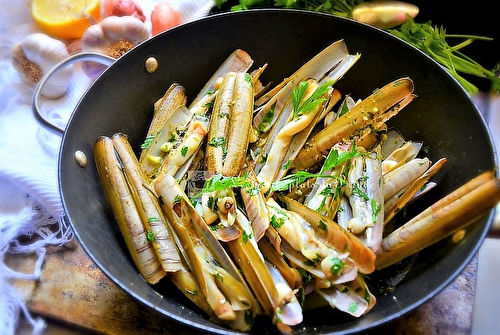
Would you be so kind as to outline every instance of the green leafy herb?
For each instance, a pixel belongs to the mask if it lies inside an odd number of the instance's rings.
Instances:
[[[349,312],[351,313],[355,313],[357,311],[358,303],[351,303],[349,307]]]
[[[317,253],[316,253],[314,258],[304,261],[304,265],[313,267],[320,263],[322,260],[322,256]]]
[[[470,35],[447,34],[444,27],[433,26],[431,21],[424,23],[416,23],[409,15],[406,23],[392,29],[387,29],[387,31],[411,44],[425,53],[445,68],[464,88],[468,93],[474,93],[478,91],[477,87],[464,78],[461,74],[465,74],[490,80],[494,90],[500,93],[500,78],[495,75],[498,65],[493,69],[487,69],[471,58],[459,51],[474,41],[491,41],[492,38],[482,36]],[[273,1],[267,0],[239,0],[239,4],[231,7],[232,11],[246,10],[253,8],[272,7],[302,9],[319,12],[323,12],[341,17],[350,17],[354,7],[367,1],[364,0],[277,0]],[[460,43],[452,46],[448,45],[448,40],[457,38],[463,39]],[[229,0],[216,0],[216,5],[220,8]]]
[[[153,142],[156,136],[154,133],[153,135],[151,135],[147,136],[143,143],[142,145],[141,143],[141,149],[145,149],[149,148],[149,147]]]
[[[255,195],[259,193],[264,185],[264,183],[259,183],[259,184],[251,186],[252,187],[246,188],[246,192],[251,196]]]
[[[375,222],[377,221],[377,216],[380,211],[381,211],[382,207],[382,205],[377,203],[375,199],[372,198],[370,202],[371,203],[372,211],[372,221]]]
[[[407,20],[399,29],[390,29],[389,32],[411,44],[427,54],[440,64],[470,93],[478,92],[478,88],[463,77],[459,73],[466,74],[489,79],[492,81],[493,87],[496,91],[500,91],[500,79],[493,70],[488,70],[475,61],[460,52],[461,49],[476,40],[491,41],[492,38],[470,35],[457,35],[447,34],[445,29],[442,27],[433,26],[431,21],[424,23],[417,23],[409,16]],[[460,38],[465,40],[454,46],[450,46],[447,41],[447,38]]]
[[[318,174],[311,173],[304,171],[298,171],[298,172],[284,176],[281,180],[273,182],[270,189],[273,191],[285,191],[290,189],[291,187],[300,185],[308,179],[311,178],[330,178],[339,179],[338,177],[330,175]]]
[[[269,110],[270,111],[267,111],[261,123],[258,128],[259,131],[263,133],[267,131],[268,131],[271,126],[271,123],[274,116],[275,110],[275,104],[273,104]]]
[[[183,199],[184,198],[180,195],[178,195],[174,198],[173,202],[174,206],[176,204],[182,203],[181,202]]]
[[[246,73],[245,74],[245,81],[250,83],[251,81],[252,83],[252,78],[250,74]]]
[[[191,198],[195,198],[203,194],[227,189],[236,187],[249,188],[253,187],[252,183],[244,176],[229,177],[225,177],[220,173],[206,180],[202,189],[199,193]]]
[[[331,150],[326,158],[320,173],[324,173],[331,170],[336,167],[362,154],[358,151],[356,143],[353,140],[350,150],[343,152],[339,154],[338,150]]]
[[[185,147],[181,148],[181,152],[182,156],[185,156],[186,155],[188,151],[188,147],[187,146],[183,146]]]
[[[288,160],[286,164],[285,164],[283,168],[284,170],[288,170],[292,163],[292,160]]]
[[[160,222],[159,218],[155,217],[149,217],[148,219],[148,223],[156,222]]]
[[[244,243],[247,243],[250,238],[252,238],[252,234],[251,233],[249,234],[245,231],[243,229],[242,238]]]
[[[268,155],[267,153],[263,153],[261,156],[260,163],[265,163],[267,161]]]
[[[221,112],[218,114],[218,118],[227,118],[229,115],[229,113],[227,112]]]
[[[318,228],[321,230],[325,231],[327,230],[327,226],[321,219],[318,224]]]
[[[213,137],[207,144],[214,147],[221,147],[223,150],[223,154],[227,154],[227,150],[225,147],[225,138],[221,136],[219,137]]]
[[[177,134],[174,132],[173,132],[168,140],[168,142],[172,143],[173,142],[177,139]]]
[[[148,231],[146,237],[148,241],[153,242],[155,241],[155,235],[152,231]]]
[[[354,194],[366,201],[368,201],[370,200],[368,196],[365,192],[361,190],[357,184],[352,184],[353,194]]]
[[[283,217],[277,217],[276,215],[272,215],[271,218],[271,225],[275,228],[280,228],[285,222],[285,218]]]
[[[332,259],[333,266],[332,264],[331,268],[331,272],[336,276],[338,276],[340,272],[344,265],[344,264],[345,263],[338,258],[336,257]]]
[[[292,95],[293,111],[291,119],[295,119],[300,116],[312,110],[319,104],[327,100],[324,96],[333,83],[333,81],[326,82],[318,86],[311,96],[304,101],[304,96],[307,90],[308,82],[306,81],[302,81],[292,90]]]

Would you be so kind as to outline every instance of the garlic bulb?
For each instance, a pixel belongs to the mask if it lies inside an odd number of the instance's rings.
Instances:
[[[149,32],[145,23],[135,17],[129,16],[117,17],[119,16],[108,16],[100,22],[88,28],[82,36],[82,52],[98,52],[110,56],[114,58],[118,58],[135,46],[149,38]],[[82,67],[85,73],[90,77],[94,77],[102,72],[106,67],[102,65],[94,62],[83,62]]]
[[[20,73],[21,77],[26,84],[35,85],[54,66],[61,61],[69,56],[68,51],[64,43],[47,35],[40,33],[35,33],[28,36],[21,42],[14,46],[12,59],[14,68]],[[73,70],[72,66],[66,66],[56,73],[49,79],[41,93],[44,96],[51,99],[56,99],[61,97],[67,92],[69,84],[73,74]]]

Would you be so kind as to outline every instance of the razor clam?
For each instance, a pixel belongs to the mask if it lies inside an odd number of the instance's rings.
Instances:
[[[228,326],[232,329],[244,332],[249,331],[253,324],[253,320],[248,320],[245,314],[245,311],[235,311],[236,319],[232,320],[222,320],[214,313],[204,295],[200,293],[201,289],[193,274],[186,265],[180,270],[169,274],[169,278],[176,288],[180,290],[184,295],[209,316],[210,320],[216,323]]]
[[[358,275],[356,279],[344,285],[337,285],[334,287],[322,289],[316,289],[316,291],[323,299],[327,301],[330,306],[355,317],[359,317],[370,311],[376,303],[376,298],[369,290],[362,276]]]
[[[114,148],[111,138],[104,136],[100,136],[96,141],[93,149],[96,167],[104,190],[110,206],[134,263],[142,277],[150,284],[157,284],[166,274],[162,266],[157,257],[153,246],[147,237],[147,233],[142,223],[138,208],[134,201],[130,187],[124,174]]]
[[[402,146],[396,149],[386,158],[382,162],[382,171],[383,175],[395,169],[404,164],[410,160],[416,158],[422,147],[423,143],[421,142],[406,141]]]
[[[442,167],[445,163],[447,159],[442,158],[426,170],[422,175],[417,178],[410,184],[405,188],[403,192],[399,195],[395,201],[391,201],[390,207],[386,203],[384,210],[384,225],[391,220],[397,212],[409,203],[409,201],[413,199],[417,192],[423,188],[431,177],[433,177]]]
[[[276,268],[270,262],[266,261],[265,263],[270,273],[272,278],[278,292],[278,305],[281,306],[280,311],[279,318],[282,324],[290,326],[294,326],[300,324],[303,320],[302,308],[296,297],[292,288],[282,275],[280,271]],[[279,329],[284,333],[286,329]]]
[[[384,200],[382,184],[382,168],[377,152],[372,152],[362,156],[354,157],[351,161],[351,167],[348,176],[348,180],[345,193],[349,200],[352,211],[352,217],[347,224],[347,228],[353,233],[360,236],[364,243],[375,252],[380,246],[383,234],[384,210]]]
[[[117,133],[112,136],[113,146],[123,166],[123,170],[129,184],[133,198],[138,209],[143,225],[147,231],[148,237],[152,244],[159,260],[163,268],[166,272],[174,272],[179,270],[182,266],[179,254],[167,228],[165,219],[157,199],[146,186],[146,179],[142,172],[138,161],[125,135],[121,133]]]
[[[179,84],[173,83],[167,90],[163,97],[154,104],[154,112],[145,140],[145,144],[151,143],[158,133],[168,122],[172,114],[176,111],[178,107],[185,105],[187,100],[185,88]],[[143,150],[138,160],[142,163],[145,158],[147,152]]]
[[[195,156],[202,144],[207,134],[208,118],[205,116],[197,114],[198,115],[194,115],[177,147],[174,146],[167,155],[162,163],[161,168],[158,174],[158,177],[165,174],[175,175],[180,168],[190,159],[188,158]]]
[[[324,121],[324,127],[326,127],[330,125],[336,119],[340,117],[346,113],[351,109],[353,108],[356,103],[353,98],[349,95],[346,95],[343,100],[337,111],[338,112],[329,111],[327,115],[325,116]]]
[[[247,311],[254,315],[261,311],[258,304],[232,260],[196,211],[183,191],[172,176],[166,174],[155,182],[155,191],[160,197],[163,210],[173,231],[180,250],[209,304],[219,318],[223,320],[233,320],[237,318],[236,311]]]
[[[317,164],[329,151],[334,144],[342,140],[348,140],[357,132],[359,132],[368,127],[377,129],[377,126],[381,126],[387,118],[397,113],[413,99],[413,91],[414,87],[413,82],[409,77],[397,79],[377,90],[371,95],[353,107],[349,112],[337,119],[330,125],[308,140],[293,162],[296,169],[301,170],[305,170]]]
[[[147,137],[141,147],[140,163],[141,167],[149,181],[155,178],[166,156],[173,148],[176,143],[178,143],[180,137],[193,117],[192,113],[183,105],[178,105],[165,120],[164,126],[153,134]]]
[[[326,176],[331,176],[331,178],[323,177],[316,178],[312,189],[305,200],[303,204],[321,214],[333,219],[339,207],[341,198],[344,192],[345,182],[343,177],[348,165],[350,157],[357,154],[356,146],[343,142],[339,142],[333,146],[329,153],[321,170],[319,175]],[[327,164],[333,166],[324,166]]]
[[[292,289],[298,289],[302,284],[302,277],[298,270],[291,266],[286,262],[282,256],[281,251],[281,238],[279,244],[279,252],[276,248],[276,245],[271,244],[270,240],[266,238],[262,238],[258,243],[259,249],[262,253],[266,261],[273,265],[273,267],[279,271],[281,275]]]
[[[341,227],[334,221],[324,216],[296,201],[276,192],[273,196],[282,207],[290,211],[297,213],[310,224],[318,236],[319,236],[329,244],[338,250],[349,253],[349,257],[353,259],[357,264],[361,273],[368,274],[374,272],[375,253],[365,245],[358,237]]]
[[[225,176],[238,176],[245,162],[245,158],[250,138],[253,107],[253,96],[254,96],[251,77],[248,73],[240,72],[230,72],[224,76],[215,99],[212,115],[209,127],[205,161],[207,170],[212,173],[221,173]]]
[[[297,266],[311,273],[316,277],[326,280],[329,283],[340,283],[352,280],[357,274],[358,267],[354,261],[348,257],[348,253],[338,251],[324,239],[316,233],[311,224],[295,212],[284,210],[270,197],[267,202],[270,213],[275,224],[273,224],[282,238],[282,250],[289,260]],[[339,264],[338,268],[334,268],[333,262]]]
[[[220,77],[224,77],[227,73],[232,72],[247,72],[253,64],[253,60],[249,54],[243,50],[237,49],[230,54],[214,73],[211,78],[207,81],[205,85],[200,91],[195,99],[191,103],[188,108],[190,108],[197,104],[201,99],[215,89],[215,85],[217,81]]]
[[[485,171],[467,182],[436,202],[425,210],[383,239],[382,246],[377,252],[376,265],[377,269],[382,269],[396,263],[409,256],[427,247],[465,227],[496,206],[500,200],[500,179],[495,176],[493,171]]]
[[[340,200],[339,207],[337,211],[337,221],[339,225],[340,226],[344,229],[347,230],[349,220],[351,220],[353,216],[351,206],[350,208],[349,200],[347,196],[343,195]]]
[[[261,132],[267,132],[278,118],[282,108],[287,102],[291,94],[293,89],[301,81],[307,78],[314,79],[320,83],[327,81],[331,81],[335,82],[342,77],[345,72],[356,63],[360,56],[359,54],[355,55],[350,55],[344,40],[338,40],[327,47],[306,63],[282,83],[277,86],[283,87],[265,103],[254,117],[253,122],[253,128]],[[343,71],[334,71],[338,67]],[[258,100],[255,105],[260,105]]]
[[[334,91],[328,83],[324,85],[318,85],[316,81],[311,78],[306,81],[300,82],[296,92],[302,92],[302,97],[297,94],[295,98],[290,98],[281,113],[279,118],[268,133],[263,147],[260,152],[257,164],[255,166],[258,181],[263,183],[263,192],[267,192],[272,182],[279,179],[287,172],[290,167],[294,157],[305,142],[312,129],[316,123],[333,91]],[[315,100],[315,104],[301,113],[300,107],[312,104]],[[261,159],[265,157],[265,162],[260,164]],[[298,141],[294,141],[297,137]]]
[[[392,128],[388,129],[385,138],[381,143],[381,157],[383,161],[393,152],[399,148],[407,142],[406,140],[398,130]]]
[[[234,240],[240,236],[240,230],[233,226],[236,219],[236,201],[233,189],[229,188],[227,189],[204,193],[201,197],[202,215],[207,225],[211,226],[213,234],[221,241],[226,242]]]
[[[282,299],[278,290],[279,286],[271,274],[259,249],[255,238],[253,235],[253,231],[248,220],[240,210],[237,213],[236,226],[243,232],[238,239],[231,241],[226,244],[229,251],[235,261],[239,266],[248,284],[251,288],[262,308],[264,313],[269,316],[279,329],[288,329],[288,326],[295,325],[286,323],[286,319],[282,319],[283,308],[293,301],[292,299]],[[300,315],[302,310],[299,310]],[[297,318],[296,316],[292,321]]]
[[[240,192],[241,198],[242,198],[247,216],[251,223],[255,238],[258,242],[263,237],[267,229],[269,228],[270,218],[267,208],[264,195],[262,191],[261,186],[258,182],[255,173],[251,167],[247,164],[243,171],[244,175],[246,175],[248,179],[254,186],[247,188],[242,188]]]
[[[398,168],[395,169],[388,173],[383,176],[383,187],[384,201],[389,199],[403,189],[420,176],[430,167],[431,161],[426,157],[422,158],[416,158],[411,160]]]

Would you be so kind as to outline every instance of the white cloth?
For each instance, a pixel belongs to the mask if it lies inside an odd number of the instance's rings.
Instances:
[[[8,281],[13,278],[31,280],[35,280],[40,277],[46,247],[50,245],[62,245],[74,238],[71,229],[65,225],[63,208],[60,197],[57,173],[57,162],[61,140],[61,136],[40,124],[33,112],[30,105],[33,88],[22,84],[16,71],[12,65],[12,47],[31,33],[40,32],[30,15],[30,0],[11,1],[0,0],[3,9],[0,14],[0,335],[14,335],[21,310],[25,317],[33,326],[33,334],[39,333],[44,328],[44,322],[41,318],[33,319],[27,309],[20,293],[16,292]],[[64,127],[76,103],[91,83],[90,79],[84,75],[78,63],[68,92],[64,97],[56,100],[42,100],[42,107],[51,120]],[[206,15],[214,5],[214,0],[169,0],[170,4],[181,13],[183,23]],[[26,274],[15,272],[3,262],[7,253],[35,253],[38,258],[32,273]],[[150,30],[150,14],[157,0],[138,1],[147,17],[146,22]],[[32,236],[31,243],[20,245],[17,239],[24,236]]]

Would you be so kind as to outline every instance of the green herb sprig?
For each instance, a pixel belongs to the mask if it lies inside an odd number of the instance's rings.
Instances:
[[[421,50],[441,65],[460,83],[469,94],[477,92],[478,88],[462,76],[463,74],[488,79],[491,83],[491,88],[500,93],[500,78],[495,75],[500,68],[500,63],[493,69],[487,69],[474,60],[464,54],[459,50],[476,40],[491,41],[492,38],[482,36],[470,35],[447,34],[444,27],[433,26],[432,22],[418,23],[409,16],[407,22],[396,28],[386,30]],[[239,4],[231,7],[231,11],[245,10],[255,8],[273,7],[299,9],[326,13],[341,17],[351,17],[351,13],[354,7],[365,2],[365,0],[253,0],[239,0]],[[453,46],[448,45],[448,39],[455,39],[462,37],[463,41]],[[220,8],[230,0],[216,0],[216,5]]]

